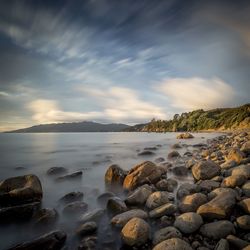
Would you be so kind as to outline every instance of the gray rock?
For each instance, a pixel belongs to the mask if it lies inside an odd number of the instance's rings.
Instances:
[[[179,152],[175,151],[173,151],[169,153],[167,157],[167,158],[171,160],[172,159],[174,159],[180,157],[180,156]]]
[[[97,249],[97,236],[95,235],[90,235],[92,236],[87,236],[82,239],[79,246],[78,245],[78,250],[93,250]]]
[[[165,240],[173,238],[182,238],[182,235],[180,231],[174,227],[170,226],[161,229],[155,232],[153,238],[153,245],[156,245]]]
[[[178,182],[174,179],[170,178],[168,179],[163,179],[156,183],[156,188],[161,191],[165,191],[172,192],[174,191],[178,184]]]
[[[236,219],[236,220],[238,227],[244,230],[250,230],[250,215],[244,215],[239,217]]]
[[[149,217],[152,218],[158,218],[164,215],[173,215],[176,211],[177,210],[176,205],[175,205],[171,203],[166,203],[168,204],[165,204],[150,211],[149,213]]]
[[[145,150],[143,151],[138,153],[138,156],[150,156],[155,155],[155,153],[151,151],[147,150]]]
[[[115,196],[115,194],[111,192],[106,192],[104,193],[103,193],[97,197],[97,200],[98,204],[102,206],[102,207],[106,207],[107,203],[110,198]]]
[[[189,234],[194,232],[198,230],[203,223],[202,217],[198,214],[191,212],[186,213],[182,214],[176,218],[174,225],[177,228],[183,233],[185,234]]]
[[[70,203],[76,201],[81,201],[83,198],[83,193],[81,192],[71,192],[65,195],[61,198],[60,197],[59,202],[61,202],[65,204]]]
[[[199,181],[199,185],[202,191],[209,192],[215,189],[220,187],[220,183],[214,180],[201,180],[203,181]]]
[[[58,214],[56,210],[54,209],[43,208],[36,212],[33,217],[34,223],[37,226],[46,226],[54,224],[57,220],[58,218]]]
[[[173,168],[172,167],[172,171],[174,175],[179,176],[184,176],[188,175],[189,169],[184,166],[178,166]]]
[[[192,173],[195,179],[198,180],[205,180],[213,178],[215,176],[220,174],[220,166],[212,161],[208,160],[209,161],[201,161],[195,164],[192,168]]]
[[[201,190],[202,189],[198,186],[200,185],[188,183],[185,183],[181,185],[180,186],[177,191],[177,198],[181,199],[182,198],[186,196],[187,195],[200,192]]]
[[[195,137],[190,133],[186,132],[187,133],[182,133],[177,136],[177,139],[191,139]]]
[[[232,233],[235,233],[235,229],[233,224],[229,221],[225,220],[220,220],[222,221],[218,221],[205,224],[202,227],[201,225],[200,231],[202,235],[208,238],[215,239],[213,240],[224,238]]]
[[[124,201],[123,201],[118,197],[112,197],[108,200],[107,205],[107,210],[110,212],[115,215],[118,214],[122,213],[126,211],[127,211],[127,207]]]
[[[183,147],[178,143],[174,144],[173,144],[171,148],[174,149],[179,149]]]
[[[68,215],[72,215],[76,216],[82,213],[87,211],[88,207],[88,206],[89,205],[84,202],[80,201],[76,201],[71,203],[70,203],[66,205],[63,209],[63,213]]]
[[[63,167],[51,167],[51,168],[47,170],[47,175],[53,175],[62,174],[67,172],[67,169]]]
[[[69,180],[79,178],[83,177],[82,176],[82,171],[77,171],[63,176],[61,176],[55,179],[58,181],[67,180]]]
[[[249,242],[248,242],[237,237],[233,235],[229,235],[228,234],[227,239],[229,243],[229,245],[233,247],[232,249],[242,249],[246,247],[249,247]]]
[[[98,222],[99,222],[99,221],[104,214],[105,210],[104,209],[100,209],[99,208],[95,209],[82,215],[80,218],[80,222],[83,223],[91,221]]]
[[[163,157],[159,157],[154,160],[155,162],[156,163],[160,163],[165,161],[165,159]]]
[[[177,238],[174,238],[170,239],[163,241],[154,247],[153,250],[193,250],[191,246],[185,241],[181,239]]]
[[[90,222],[87,222],[79,226],[76,230],[76,234],[80,236],[83,236],[94,233],[94,231],[95,233],[97,229],[97,225],[96,222],[92,221],[88,221]]]
[[[223,239],[222,239],[216,244],[215,249],[216,250],[229,250],[229,245],[227,240]]]
[[[158,191],[153,193],[148,197],[148,198],[146,202],[146,207],[148,207],[150,209],[154,209],[160,206],[169,202],[168,195],[168,193],[163,191]]]
[[[241,188],[243,192],[246,197],[250,198],[250,180],[246,182],[245,183]]]

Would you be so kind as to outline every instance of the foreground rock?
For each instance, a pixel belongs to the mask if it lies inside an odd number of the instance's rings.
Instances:
[[[129,220],[123,228],[121,232],[121,234],[122,238],[125,243],[126,244],[130,246],[139,246],[147,242],[147,241],[149,237],[150,229],[148,223],[146,223],[143,219],[139,218],[134,218],[130,220]]]
[[[233,233],[233,234],[235,233],[235,229],[233,224],[229,221],[225,220],[223,220],[219,221],[205,224],[200,228],[200,231],[202,235],[208,238],[211,238],[215,240],[217,239],[224,238],[228,235]]]
[[[212,161],[208,160],[209,161],[201,161],[195,164],[192,168],[192,173],[195,179],[198,180],[205,180],[210,179],[214,177],[220,173],[220,166]]]
[[[244,230],[250,230],[250,215],[245,215],[238,217],[236,221],[239,228],[243,229]]]
[[[123,213],[119,214],[115,216],[111,219],[111,224],[118,227],[122,227],[130,220],[135,217],[143,219],[146,219],[148,216],[146,212],[140,209],[134,209],[127,211]]]
[[[221,185],[221,186],[234,188],[234,187],[243,185],[246,182],[247,178],[243,175],[233,175],[231,176],[230,176],[224,179]]]
[[[182,235],[180,231],[174,227],[170,226],[168,227],[166,227],[159,230],[154,233],[153,241],[153,245],[156,245],[165,240],[173,238],[182,238]]]
[[[126,171],[125,171],[117,165],[116,164],[112,164],[107,170],[105,174],[105,183],[111,185],[118,185],[116,184],[122,185],[123,182],[126,176]]]
[[[144,162],[132,168],[128,173],[128,174],[124,180],[123,185],[124,189],[128,190],[132,190],[141,185],[146,184],[156,183],[166,171],[163,168],[156,166],[153,162],[147,161]]]
[[[0,183],[0,205],[5,205],[3,206],[9,205],[22,204],[32,202],[41,201],[43,195],[41,183],[38,177],[34,175],[23,175],[25,176],[21,176],[10,178],[5,180]]]
[[[186,132],[187,133],[182,133],[177,136],[177,139],[190,139],[195,137],[190,133]]]
[[[63,246],[66,240],[67,235],[62,231],[55,231],[50,233],[49,233],[42,236],[34,240],[26,242],[23,243],[10,248],[7,250],[37,250],[41,249],[60,250]]]
[[[164,241],[160,243],[153,248],[153,250],[193,250],[191,246],[185,241],[181,239],[177,238],[173,238]]]

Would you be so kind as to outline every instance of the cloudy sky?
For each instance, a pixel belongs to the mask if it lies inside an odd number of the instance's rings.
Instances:
[[[0,0],[0,131],[30,126],[36,124],[58,122],[69,122],[87,120],[103,122],[122,122],[131,124],[148,121],[153,118],[168,119],[176,113],[202,108],[227,107],[240,105],[249,102],[250,84],[250,6],[249,1],[212,0],[208,1],[155,0],[76,0],[72,1],[22,0]]]

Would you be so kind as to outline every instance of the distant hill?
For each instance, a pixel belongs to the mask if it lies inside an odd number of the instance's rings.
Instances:
[[[119,132],[129,128],[131,126],[124,124],[114,124],[116,123],[108,124],[102,124],[94,122],[88,121],[82,121],[84,122],[67,123],[63,123],[45,124],[34,126],[28,128],[20,129],[12,131],[8,131],[7,133],[33,133],[52,132]]]
[[[250,128],[250,104],[246,104],[240,107],[230,108],[221,108],[205,111],[201,109],[190,112],[182,113],[181,115],[177,114],[170,120],[160,120],[152,119],[149,123],[140,125],[133,126],[125,130],[132,131],[155,132],[185,131],[220,131]]]

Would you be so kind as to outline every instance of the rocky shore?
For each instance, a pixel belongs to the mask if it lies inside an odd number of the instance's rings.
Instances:
[[[84,189],[66,194],[58,201],[54,208],[43,208],[42,204],[43,192],[42,186],[38,177],[33,174],[15,177],[4,180],[0,183],[0,224],[7,225],[11,223],[27,223],[40,233],[27,241],[8,248],[13,250],[52,249],[133,249],[174,250],[219,250],[250,249],[250,132],[235,132],[220,136],[202,143],[192,145],[192,150],[188,150],[187,144],[193,136],[187,133],[178,136],[178,143],[172,146],[172,151],[152,161],[144,161],[126,171],[114,164],[108,168],[105,176],[106,192],[96,196],[98,206],[95,210],[89,209],[88,200],[84,201]],[[72,173],[61,167],[53,167],[46,174],[55,177],[57,181],[68,181],[82,176],[81,171]],[[67,224],[57,223],[59,215],[64,217],[73,224],[75,228],[69,228]],[[145,154],[154,157],[154,148],[145,148]],[[178,151],[185,150],[183,154]]]

